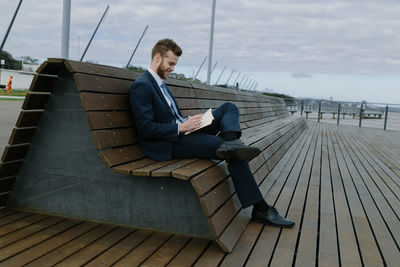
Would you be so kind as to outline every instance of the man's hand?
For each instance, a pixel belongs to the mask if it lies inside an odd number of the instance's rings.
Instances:
[[[188,118],[184,123],[178,124],[178,129],[180,133],[183,132],[190,132],[195,130],[200,127],[201,121],[203,114],[199,114]]]

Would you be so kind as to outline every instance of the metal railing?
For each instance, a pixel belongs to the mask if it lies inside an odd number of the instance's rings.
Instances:
[[[369,127],[400,131],[400,104],[377,103],[363,102],[328,101],[324,100],[317,101],[313,100],[296,100],[295,105],[288,106],[288,110],[292,115],[299,116],[304,116],[308,119],[313,120],[346,125],[352,125],[362,127]]]

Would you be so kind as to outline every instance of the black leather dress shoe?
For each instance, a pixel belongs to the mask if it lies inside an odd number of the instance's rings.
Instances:
[[[216,154],[219,158],[227,160],[231,159],[250,160],[259,155],[261,151],[256,147],[251,147],[244,144],[238,139],[234,139],[236,140],[228,141],[223,141],[219,148],[217,149]]]
[[[289,228],[293,227],[295,224],[294,222],[286,219],[281,216],[274,207],[270,207],[267,211],[263,212],[257,211],[254,208],[252,212],[252,216],[251,220],[255,222],[256,222],[273,226]]]

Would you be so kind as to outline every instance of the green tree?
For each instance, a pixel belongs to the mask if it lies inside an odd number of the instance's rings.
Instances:
[[[22,62],[14,58],[13,57],[11,54],[6,51],[2,50],[0,54],[0,61],[1,59],[5,60],[5,64],[3,67],[7,69],[22,70]]]
[[[140,72],[145,72],[145,69],[142,67],[130,65],[128,68],[130,70]]]
[[[39,64],[39,60],[31,57],[32,56],[22,56],[21,58],[23,62],[23,63],[28,64],[37,65]]]

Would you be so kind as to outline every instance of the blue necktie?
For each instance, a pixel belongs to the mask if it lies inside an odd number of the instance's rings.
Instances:
[[[174,101],[172,97],[169,93],[165,84],[162,81],[161,87],[166,96],[168,97],[171,103],[172,108],[175,114],[175,117],[182,123],[186,120],[181,116],[179,114],[176,106]]]

